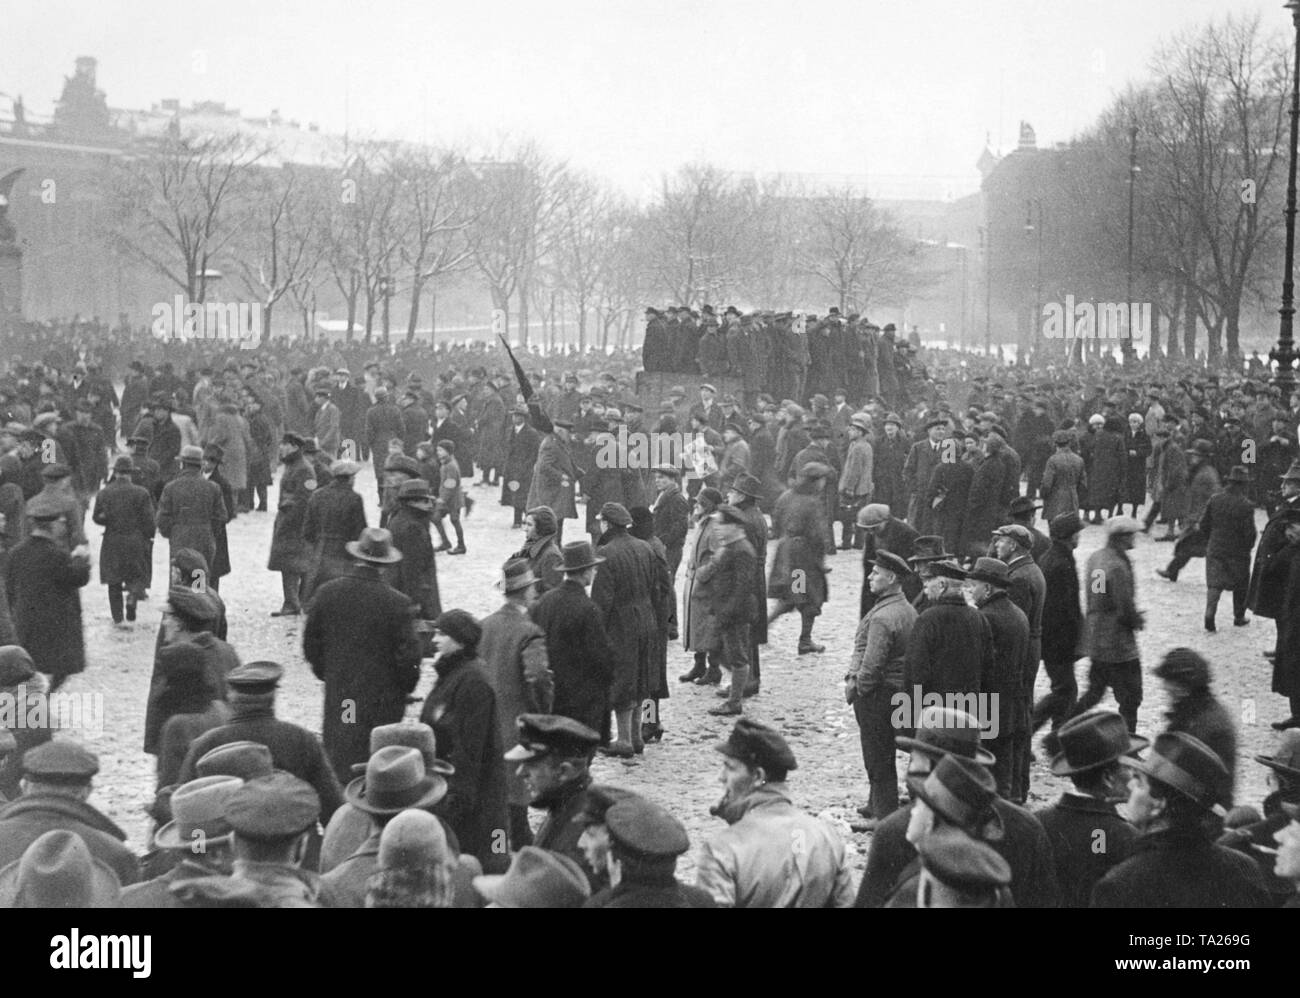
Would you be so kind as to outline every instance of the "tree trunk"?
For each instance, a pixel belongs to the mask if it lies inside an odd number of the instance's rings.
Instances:
[[[586,331],[587,309],[585,299],[580,298],[578,303],[577,316],[578,348],[580,353],[585,352],[586,346]]]
[[[1184,336],[1183,341],[1184,345],[1183,354],[1186,361],[1191,362],[1195,360],[1196,350],[1197,314],[1194,299],[1194,294],[1190,288],[1186,288],[1184,303]]]
[[[269,344],[273,338],[272,323],[274,303],[269,301],[262,310],[262,343]]]
[[[414,342],[420,308],[420,300],[423,284],[417,276],[413,281],[406,339],[408,345]]]
[[[354,292],[346,298],[347,306],[347,317],[346,340],[349,344],[354,340],[354,331],[357,308],[357,304],[358,292]]]
[[[1222,346],[1223,329],[1224,321],[1221,313],[1212,324],[1207,323],[1207,360],[1210,368],[1216,368],[1221,364],[1223,351]]]
[[[522,282],[518,290],[519,306],[519,341],[522,348],[527,349],[529,342],[529,305],[527,289]]]
[[[1228,304],[1226,312],[1226,361],[1239,369],[1242,357],[1239,340],[1240,330],[1240,300],[1236,294]]]
[[[431,285],[429,314],[430,316],[430,345],[432,346],[436,340],[436,316],[437,300],[436,285]]]

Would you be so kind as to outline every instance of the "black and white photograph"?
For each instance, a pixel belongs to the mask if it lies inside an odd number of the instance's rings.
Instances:
[[[1077,917],[1081,930],[1103,932],[1079,979],[1195,971],[1221,986],[1284,960],[1242,910],[1300,907],[1300,376],[1295,317],[1300,0],[986,0],[555,0],[551,2],[47,0],[6,10],[0,44],[0,909],[249,908],[1143,908]],[[150,977],[150,935],[110,937],[59,915],[34,964]],[[184,932],[185,920],[138,910],[122,931]],[[901,946],[916,932],[867,915]],[[1062,942],[1031,921],[1033,949]]]

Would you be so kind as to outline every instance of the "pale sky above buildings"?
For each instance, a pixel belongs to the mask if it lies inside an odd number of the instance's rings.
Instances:
[[[1280,36],[1289,37],[1291,21],[1279,0],[716,0],[472,0],[238,0],[187,5],[168,0],[45,0],[9,7],[0,37],[0,93],[23,95],[31,116],[47,116],[77,55],[99,58],[98,82],[114,108],[147,108],[165,98],[222,101],[246,114],[318,122],[324,131],[468,145],[480,153],[506,136],[532,136],[549,152],[643,197],[661,174],[687,162],[708,160],[728,170],[948,178],[965,193],[979,182],[974,166],[988,133],[994,148],[1014,149],[1020,119],[1033,123],[1041,146],[1065,140],[1089,123],[1129,81],[1146,76],[1151,54],[1161,39],[1229,12],[1260,15]]]

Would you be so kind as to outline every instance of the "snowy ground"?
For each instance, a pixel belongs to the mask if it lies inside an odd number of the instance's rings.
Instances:
[[[800,805],[838,821],[855,854],[855,867],[862,867],[871,836],[851,833],[848,826],[867,793],[853,714],[843,701],[842,679],[852,646],[862,573],[859,552],[832,558],[831,596],[814,634],[828,649],[820,656],[795,656],[798,616],[790,615],[778,622],[763,653],[763,693],[747,702],[747,712],[783,730],[800,762],[789,783]],[[1232,628],[1229,598],[1220,606],[1219,633],[1203,633],[1204,561],[1194,560],[1176,585],[1157,578],[1153,570],[1168,561],[1172,546],[1139,536],[1134,552],[1139,606],[1146,610],[1148,626],[1141,639],[1146,698],[1140,712],[1140,730],[1147,735],[1160,730],[1166,698],[1150,672],[1164,650],[1182,643],[1204,653],[1215,667],[1216,691],[1241,722],[1237,799],[1257,806],[1264,795],[1264,769],[1249,757],[1270,751],[1275,737],[1268,725],[1286,715],[1284,699],[1269,693],[1271,671],[1261,653],[1273,643],[1273,623],[1261,619],[1244,628]],[[118,631],[112,625],[105,591],[94,576],[82,595],[89,668],[63,689],[103,694],[104,730],[85,739],[102,761],[92,800],[128,831],[131,847],[143,852],[149,827],[143,809],[154,792],[153,758],[141,752],[144,706],[164,589],[157,584],[133,631]],[[720,757],[711,746],[728,732],[732,721],[705,713],[716,701],[713,689],[678,685],[675,677],[690,667],[690,657],[676,641],[670,649],[671,698],[662,705],[667,735],[638,759],[624,762],[597,757],[595,778],[639,791],[667,806],[685,823],[695,843],[719,825],[707,812],[720,795]],[[280,717],[320,730],[320,686],[301,655],[301,618],[270,618],[280,602],[279,576],[265,569],[274,513],[252,513],[240,517],[228,528],[233,572],[220,586],[229,614],[229,638],[244,661],[271,658],[287,668],[277,707]],[[438,561],[444,608],[462,607],[479,617],[495,609],[501,597],[494,587],[503,560],[520,546],[523,533],[510,529],[510,512],[496,503],[499,490],[474,487],[475,510],[465,522],[469,555]],[[1067,785],[1034,762],[1031,807],[1052,802]],[[368,465],[357,481],[372,524],[377,522],[374,479]],[[1077,555],[1080,566],[1104,538],[1100,527],[1086,529]],[[155,545],[154,580],[166,578],[167,544]],[[427,661],[418,694],[423,695],[432,684],[433,670]],[[86,519],[96,554],[102,530]],[[1038,696],[1047,690],[1040,674]],[[681,865],[689,877],[690,858]]]

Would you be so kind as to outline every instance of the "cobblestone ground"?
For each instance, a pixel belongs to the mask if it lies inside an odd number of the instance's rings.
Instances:
[[[763,652],[762,694],[747,702],[747,713],[779,728],[788,736],[800,764],[789,783],[798,804],[835,821],[845,835],[856,871],[863,867],[871,835],[851,833],[849,823],[867,793],[854,718],[842,695],[842,680],[851,650],[862,575],[859,552],[843,552],[832,559],[831,596],[813,634],[828,649],[821,655],[797,656],[798,617],[792,614],[777,623]],[[1271,670],[1261,653],[1273,645],[1273,622],[1259,619],[1246,628],[1232,628],[1230,605],[1220,605],[1220,632],[1206,635],[1201,626],[1204,592],[1204,561],[1194,560],[1175,585],[1158,578],[1153,571],[1169,558],[1172,546],[1140,535],[1133,555],[1140,604],[1149,624],[1140,637],[1146,697],[1138,716],[1142,734],[1160,730],[1166,702],[1160,683],[1149,674],[1165,650],[1181,643],[1204,653],[1214,666],[1216,691],[1241,721],[1237,800],[1258,805],[1264,794],[1264,769],[1249,758],[1273,745],[1270,723],[1285,716],[1285,701],[1269,692]],[[105,591],[94,575],[82,598],[89,668],[63,689],[103,694],[104,728],[84,738],[102,760],[92,800],[127,830],[132,848],[145,849],[149,823],[143,812],[154,786],[153,758],[141,752],[144,706],[164,589],[157,584],[132,631],[114,629]],[[720,756],[711,748],[730,728],[732,721],[705,713],[717,702],[712,689],[677,684],[676,676],[690,668],[690,657],[676,641],[670,649],[671,698],[661,705],[667,735],[635,761],[596,759],[595,778],[640,792],[670,808],[686,825],[695,843],[720,825],[708,812],[720,795]],[[320,731],[320,686],[301,655],[301,622],[269,617],[280,601],[279,577],[265,569],[274,513],[253,513],[240,516],[229,529],[233,573],[220,586],[229,614],[229,637],[243,660],[273,659],[287,668],[277,707],[281,717]],[[510,529],[510,512],[497,504],[498,489],[470,488],[477,505],[465,522],[468,556],[439,558],[439,578],[444,608],[461,607],[480,617],[500,605],[496,584],[501,564],[522,542],[522,532]],[[1031,807],[1055,800],[1068,782],[1050,776],[1043,761],[1033,763]],[[368,466],[357,481],[372,524],[377,522],[375,483]],[[1092,526],[1084,532],[1077,555],[1080,566],[1103,541],[1103,528]],[[154,579],[166,579],[166,541],[155,545]],[[423,696],[432,685],[433,669],[427,660],[417,694]],[[93,549],[97,554],[101,531],[87,519]],[[688,880],[693,876],[690,856],[680,865]],[[1048,689],[1040,673],[1037,696]],[[1081,685],[1087,668],[1078,667]]]

